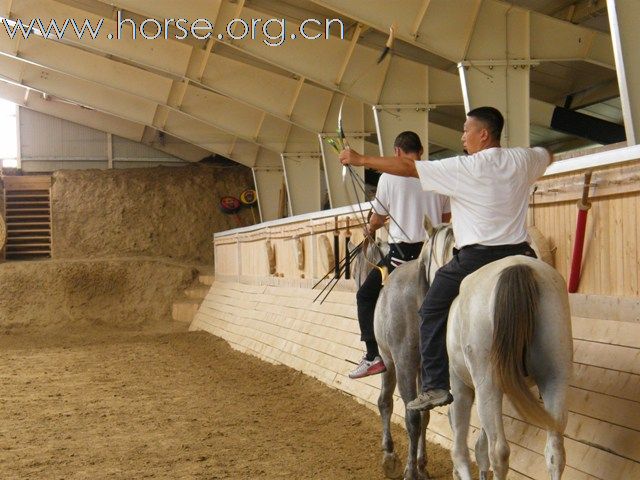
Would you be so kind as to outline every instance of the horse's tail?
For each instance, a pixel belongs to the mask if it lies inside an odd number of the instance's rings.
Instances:
[[[526,376],[524,363],[525,351],[529,347],[533,337],[535,319],[539,298],[539,291],[532,268],[527,265],[519,264],[505,268],[501,273],[497,284],[494,311],[494,328],[491,361],[497,379],[500,383],[503,391],[509,398],[516,409],[524,418],[550,429],[554,428],[556,423],[549,414],[538,402],[532,394],[525,381]]]

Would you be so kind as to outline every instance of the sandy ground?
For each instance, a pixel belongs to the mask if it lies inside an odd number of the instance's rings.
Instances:
[[[187,326],[170,321],[170,303],[194,280],[195,268],[167,260],[135,258],[74,261],[49,261],[0,264],[0,479],[93,479],[293,479],[366,480],[382,478],[379,416],[346,395],[287,367],[273,365],[231,349],[225,341],[204,332],[186,332]],[[435,478],[451,478],[449,452],[429,445],[430,471]],[[401,426],[394,427],[401,459],[406,455],[406,436]]]
[[[224,341],[203,332],[119,331],[97,328],[45,336],[16,334],[0,336],[0,479],[144,479],[381,479],[378,416],[349,397],[287,367],[271,365],[231,349]],[[437,478],[450,478],[448,452],[429,445],[430,473]],[[395,427],[396,442],[404,458],[406,443],[403,429]]]

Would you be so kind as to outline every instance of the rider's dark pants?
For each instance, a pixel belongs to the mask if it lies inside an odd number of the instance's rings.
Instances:
[[[421,319],[420,330],[420,337],[422,368],[422,390],[439,389],[449,390],[449,366],[446,343],[446,330],[449,311],[453,301],[458,295],[462,280],[468,275],[491,262],[513,255],[526,255],[532,257],[536,257],[532,248],[526,243],[520,244],[488,247],[479,245],[470,245],[459,250],[455,249],[453,259],[437,271],[421,307],[419,313]]]
[[[374,319],[374,312],[377,300],[382,287],[381,273],[378,268],[373,268],[370,272],[365,280],[360,287],[356,295],[357,303],[358,318],[361,332],[361,340],[365,342],[370,342],[375,341],[373,325]],[[408,243],[390,244],[390,252],[378,264],[378,266],[387,266],[390,274],[398,264],[397,260],[406,261],[414,259],[419,256],[423,243]]]

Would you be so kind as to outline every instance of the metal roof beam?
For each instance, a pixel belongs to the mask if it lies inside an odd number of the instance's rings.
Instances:
[[[62,119],[144,144],[189,162],[196,162],[209,155],[211,151],[200,148],[170,135],[166,135],[164,145],[152,139],[146,139],[144,133],[145,129],[144,125],[128,121],[109,114],[89,109],[73,104],[50,98],[46,101],[40,93],[28,94],[33,91],[22,86],[5,82],[0,80],[0,97],[22,107]]]
[[[395,22],[398,26],[396,34],[398,38],[456,63],[465,59],[469,38],[473,34],[476,13],[479,10],[496,11],[505,3],[498,0],[449,0],[445,2],[429,2],[424,13],[424,0],[404,0],[400,10],[394,2],[383,0],[369,0],[365,4],[358,2],[346,2],[342,0],[310,0],[315,3],[384,32]],[[556,60],[582,60],[615,69],[610,37],[605,33],[577,25],[535,12],[530,12],[531,20],[531,30],[532,58],[542,61]],[[492,20],[498,24],[505,21],[498,13]],[[525,12],[529,11],[519,7],[511,6],[510,10]],[[416,29],[416,18],[424,17]]]

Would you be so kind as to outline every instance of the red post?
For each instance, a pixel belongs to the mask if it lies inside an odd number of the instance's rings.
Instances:
[[[588,200],[590,184],[592,173],[591,171],[585,174],[583,193],[582,197],[578,202],[578,212],[574,244],[568,288],[568,293],[573,293],[577,292],[580,279],[585,234],[588,210],[591,208],[591,204]]]

